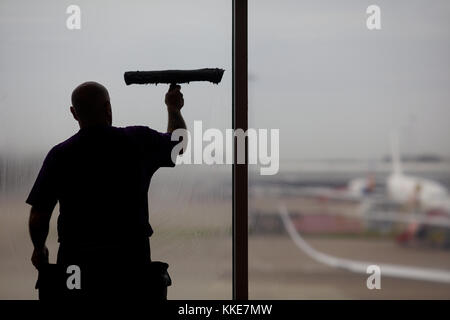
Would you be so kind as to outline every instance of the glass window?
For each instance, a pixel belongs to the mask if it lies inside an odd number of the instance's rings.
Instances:
[[[81,13],[80,29],[69,29],[66,23],[73,27],[76,21],[70,20],[72,9],[66,13],[71,3],[66,1],[2,1],[0,5],[0,36],[2,43],[0,54],[0,299],[37,298],[37,291],[33,289],[38,274],[30,262],[32,248],[27,229],[29,206],[24,203],[45,155],[51,147],[75,134],[79,128],[69,112],[71,91],[82,82],[92,80],[102,83],[109,90],[113,112],[113,126],[145,125],[164,132],[167,126],[167,115],[164,100],[168,85],[126,86],[123,77],[124,71],[179,69],[195,69],[207,67],[222,68],[226,70],[220,86],[207,83],[193,83],[181,86],[185,101],[183,112],[188,128],[192,130],[195,120],[201,120],[204,128],[231,128],[231,1],[175,1],[114,1],[76,1]],[[149,193],[150,220],[155,232],[151,238],[152,259],[168,262],[173,284],[169,289],[169,299],[227,299],[231,298],[231,166],[217,165],[182,165],[172,169],[160,169],[153,177]],[[48,243],[50,251],[50,262],[55,262],[57,249],[56,232],[57,207],[53,215]]]
[[[448,249],[450,242],[448,189],[450,185],[449,145],[447,139],[450,133],[450,113],[449,6],[447,1],[434,1],[431,7],[427,1],[377,1],[381,14],[381,30],[368,30],[366,23],[374,11],[360,1],[249,1],[249,127],[280,130],[280,169],[277,175],[261,176],[258,168],[250,166],[249,217],[249,296],[253,299],[393,299],[448,298],[450,266]],[[366,270],[369,265],[381,266],[381,290],[367,288],[376,285],[374,269]],[[396,170],[398,162],[404,170]]]

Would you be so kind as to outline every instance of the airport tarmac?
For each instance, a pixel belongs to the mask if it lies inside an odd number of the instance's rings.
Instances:
[[[231,299],[232,264],[231,227],[231,200],[225,187],[219,187],[220,194],[214,188],[214,197],[207,193],[200,182],[177,186],[175,196],[169,192],[175,187],[157,180],[161,187],[150,193],[151,222],[156,232],[151,239],[152,259],[169,262],[173,285],[169,290],[169,299]],[[251,299],[450,299],[450,285],[416,280],[381,277],[381,290],[369,290],[366,286],[367,275],[354,273],[321,264],[302,252],[285,233],[273,234],[251,234],[249,238],[249,291]],[[37,273],[30,261],[32,249],[27,226],[29,206],[24,203],[25,193],[0,197],[0,299],[37,299],[37,292],[34,288]],[[391,238],[385,237],[381,238],[350,235],[344,236],[304,235],[305,240],[316,250],[341,258],[450,270],[450,251],[418,246],[402,247]],[[277,201],[285,201],[290,208],[316,208],[316,203],[277,195]],[[57,248],[55,225],[57,215],[55,211],[48,243],[51,261],[55,260]],[[270,199],[264,196],[264,201],[249,199],[250,208],[271,208]],[[344,203],[339,208],[345,211],[350,208]],[[334,207],[332,203],[326,203],[327,210]]]
[[[267,235],[263,236],[250,236],[249,241],[249,290],[251,299],[450,299],[450,285],[429,282],[382,277],[380,290],[369,290],[366,286],[367,275],[357,274],[323,265],[315,261],[298,249],[287,235]],[[181,233],[152,239],[152,258],[167,261],[170,265],[169,271],[172,277],[173,285],[169,290],[169,299],[231,299],[231,236],[224,232],[207,234]],[[377,239],[363,239],[355,237],[327,237],[307,236],[306,241],[317,250],[337,256],[353,259],[369,260],[382,263],[394,263],[431,268],[444,268],[450,271],[450,252],[444,250],[414,247],[410,248],[401,247],[391,240]],[[21,227],[9,241],[0,241],[0,299],[35,299],[38,295],[34,289],[36,273],[29,261],[31,248],[25,228]],[[53,260],[56,250],[56,242],[51,239],[49,245]]]

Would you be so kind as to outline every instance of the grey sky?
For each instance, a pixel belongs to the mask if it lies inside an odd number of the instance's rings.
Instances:
[[[434,152],[450,157],[450,144],[446,141],[450,134],[450,1],[440,1],[258,1],[252,0],[249,7],[250,126],[280,129],[281,159],[318,158],[377,158],[388,152],[388,133],[393,127],[400,130],[403,150],[409,152]],[[0,2],[0,35],[2,42],[0,53],[0,152],[32,152],[45,150],[73,134],[78,129],[68,110],[71,90],[79,83],[88,80],[100,81],[110,90],[115,125],[147,124],[159,130],[165,129],[167,119],[162,102],[167,86],[124,86],[123,71],[148,69],[219,67],[227,70],[220,86],[194,83],[183,87],[186,103],[184,112],[189,127],[196,120],[204,120],[204,127],[231,127],[231,1],[33,1],[16,1]],[[378,4],[382,11],[382,31],[368,31],[365,26],[366,9],[369,4]],[[67,31],[65,9],[71,4],[80,5],[82,13],[82,30]]]

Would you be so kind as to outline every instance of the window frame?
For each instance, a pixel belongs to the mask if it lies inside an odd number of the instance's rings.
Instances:
[[[233,141],[234,159],[232,167],[232,280],[233,300],[248,300],[248,144],[247,137],[245,137],[245,163],[241,164],[237,164],[237,141],[236,136]],[[245,133],[248,128],[248,0],[233,0],[232,9],[232,122],[233,130],[242,129]]]

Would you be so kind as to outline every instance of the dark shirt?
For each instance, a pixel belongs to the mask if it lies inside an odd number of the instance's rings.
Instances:
[[[171,141],[171,134],[160,133],[147,127],[139,126],[121,128],[109,127],[82,128],[74,136],[52,148],[45,159],[36,181],[28,197],[26,202],[38,209],[51,212],[59,200],[60,210],[58,221],[58,241],[62,243],[85,244],[107,243],[151,236],[153,231],[149,222],[148,203],[148,193],[151,177],[159,167],[175,167],[171,159],[171,150],[178,142]]]

